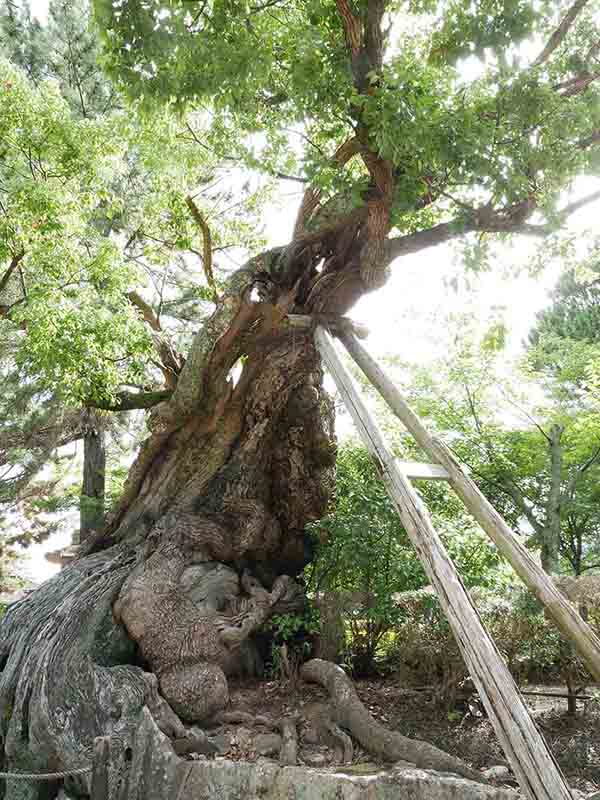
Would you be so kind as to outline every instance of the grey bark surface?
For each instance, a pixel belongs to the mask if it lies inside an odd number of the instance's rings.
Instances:
[[[426,508],[408,479],[400,470],[397,462],[372,418],[353,381],[337,353],[331,336],[319,326],[315,332],[316,343],[365,444],[378,466],[383,481],[433,586],[501,744],[525,795],[530,800],[571,800],[571,792],[553,756],[535,725],[499,652],[485,629],[467,592],[432,523]]]
[[[83,437],[84,449],[83,479],[80,503],[80,541],[83,542],[91,533],[100,531],[104,525],[104,511],[106,468],[105,427],[101,416],[97,411],[90,409],[86,411],[85,430]]]
[[[354,359],[396,415],[409,431],[428,456],[441,465],[450,473],[450,483],[457,494],[499,550],[544,608],[564,636],[571,641],[593,676],[600,681],[600,639],[546,574],[503,519],[485,497],[474,482],[464,471],[460,463],[443,442],[432,436],[408,405],[394,384],[354,337],[344,332],[343,342]]]
[[[557,424],[551,427],[548,436],[548,445],[550,460],[550,486],[547,500],[546,523],[541,534],[541,561],[543,570],[550,575],[559,573],[559,563],[561,527],[563,453],[562,437],[563,427]]]

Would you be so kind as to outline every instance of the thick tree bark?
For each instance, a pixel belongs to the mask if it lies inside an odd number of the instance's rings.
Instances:
[[[150,421],[152,431],[133,466],[123,498],[103,533],[90,536],[84,546],[87,553],[6,614],[0,629],[0,770],[52,771],[80,767],[90,759],[95,736],[111,736],[110,790],[113,796],[126,768],[125,754],[133,739],[143,706],[148,706],[162,728],[181,737],[186,733],[173,708],[189,721],[200,722],[227,703],[227,674],[256,671],[258,657],[251,635],[273,613],[302,607],[303,589],[293,580],[310,556],[310,543],[304,527],[324,513],[332,487],[335,457],[332,405],[322,388],[322,373],[310,331],[301,332],[277,325],[291,307],[291,296],[257,304],[247,299],[263,263],[256,261],[234,275],[212,319],[196,337],[172,401],[158,405]],[[9,780],[0,793],[6,798],[43,798],[43,784]],[[71,780],[71,792],[87,797],[89,786],[84,778]],[[241,373],[235,385],[229,371],[242,356]]]
[[[228,675],[258,672],[261,662],[252,636],[271,615],[303,607],[303,586],[295,580],[312,554],[306,526],[325,512],[333,486],[335,455],[332,402],[322,388],[322,371],[311,330],[298,330],[283,323],[288,313],[342,312],[364,291],[357,256],[362,247],[359,223],[325,238],[262,254],[230,277],[214,313],[194,339],[172,395],[153,409],[149,418],[150,433],[130,471],[121,500],[102,531],[90,535],[80,548],[80,558],[7,612],[0,625],[0,770],[54,772],[89,764],[96,736],[110,736],[109,798],[127,796],[128,757],[143,715],[149,710],[160,729],[178,741],[190,735],[185,725],[217,717],[228,701]],[[0,785],[0,800],[46,800],[44,784],[12,780]],[[90,776],[66,780],[70,796],[89,797]]]

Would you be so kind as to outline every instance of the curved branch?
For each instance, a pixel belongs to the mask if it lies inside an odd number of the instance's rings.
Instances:
[[[477,230],[473,221],[467,218],[458,218],[447,222],[441,223],[431,228],[403,236],[388,239],[386,246],[388,263],[399,257],[419,252],[424,249],[442,244],[464,234]]]
[[[590,0],[576,0],[569,9],[567,13],[553,33],[543,49],[533,62],[532,66],[539,66],[549,59],[550,55],[560,46],[579,14]]]
[[[130,291],[127,295],[128,300],[141,311],[144,321],[155,331],[162,331],[159,319],[150,305],[135,291]]]
[[[151,328],[153,332],[152,337],[154,345],[160,357],[160,363],[157,365],[162,371],[167,389],[174,390],[177,384],[177,378],[182,368],[183,359],[173,346],[164,333],[158,317],[150,305],[135,291],[130,291],[127,296],[132,305],[139,309],[144,320]]]
[[[527,223],[527,218],[537,209],[534,198],[528,198],[503,210],[495,210],[484,207],[474,209],[463,217],[442,223],[425,230],[387,240],[386,247],[387,264],[399,257],[419,252],[424,249],[442,244],[470,232],[495,233],[515,233],[529,236],[544,237],[556,231],[556,225],[535,225]],[[563,207],[557,213],[558,218],[563,221],[580,209],[600,199],[600,190],[596,190],[588,195]]]
[[[213,293],[215,303],[218,299],[218,296],[213,272],[212,253],[212,242],[210,229],[203,214],[190,196],[186,198],[186,203],[194,220],[200,228],[203,236],[203,257],[202,262],[207,282]]]
[[[321,194],[320,190],[309,187],[305,192],[296,218],[294,229],[294,241],[303,235],[309,217],[313,214],[320,204]],[[332,159],[332,163],[341,167],[345,166],[354,156],[360,152],[361,146],[360,140],[355,136],[345,141],[336,151]]]

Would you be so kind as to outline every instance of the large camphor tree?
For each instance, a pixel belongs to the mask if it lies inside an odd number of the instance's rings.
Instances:
[[[162,729],[183,736],[182,722],[201,723],[222,711],[228,700],[228,676],[255,670],[258,659],[253,637],[270,615],[302,607],[301,573],[312,549],[304,527],[324,514],[332,490],[335,455],[332,408],[310,330],[290,328],[288,314],[344,315],[363,294],[384,286],[391,264],[401,271],[403,257],[454,239],[474,245],[513,234],[544,240],[598,193],[564,202],[564,193],[579,174],[593,174],[600,135],[600,8],[596,0],[570,2],[386,0],[269,0],[265,2],[96,0],[95,13],[105,46],[104,66],[132,105],[113,118],[70,117],[55,82],[32,88],[21,72],[5,65],[1,76],[2,182],[1,317],[14,364],[61,394],[61,402],[107,410],[148,409],[148,433],[105,528],[89,537],[75,562],[6,614],[0,626],[0,728],[3,768],[46,770],[80,765],[89,755],[93,736],[109,735],[120,767],[146,706]],[[213,270],[213,250],[226,243],[218,214],[202,205],[215,172],[223,162],[303,184],[304,195],[287,245],[256,253],[223,281]],[[183,355],[175,351],[160,323],[169,294],[154,305],[136,291],[134,262],[168,270],[178,248],[201,255],[208,288],[198,294],[199,324]],[[406,743],[403,757],[427,766],[473,774],[465,765],[425,744]],[[4,798],[42,798],[40,784],[7,781]],[[383,753],[380,729],[373,728],[373,749]],[[199,308],[209,297],[215,305],[204,320]]]

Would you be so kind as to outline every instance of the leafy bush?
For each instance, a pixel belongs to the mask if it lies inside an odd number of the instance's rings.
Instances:
[[[333,635],[335,642],[325,649],[331,657],[344,660],[357,676],[372,673],[389,647],[404,619],[404,611],[397,601],[398,594],[417,590],[427,585],[427,577],[368,453],[362,446],[349,442],[338,452],[335,501],[328,515],[313,527],[316,556],[307,573],[308,589],[330,627],[321,631],[324,640]],[[466,515],[461,504],[445,485],[428,483],[420,487],[434,518],[435,523],[467,586],[487,585],[495,582],[498,562],[497,552]],[[344,627],[345,636],[339,637],[339,625]],[[334,652],[343,646],[344,652]]]
[[[518,683],[560,680],[573,690],[591,681],[591,677],[569,644],[562,639],[551,620],[546,617],[542,608],[526,589],[510,585],[504,592],[476,589],[471,594],[486,627]],[[415,685],[434,685],[439,700],[449,707],[453,705],[459,685],[468,677],[468,673],[436,595],[428,589],[405,594],[399,601],[404,613],[403,622],[396,627],[393,646],[389,648],[387,655],[387,668],[399,672],[405,680]],[[588,607],[589,622],[600,632],[600,603]]]
[[[299,667],[311,654],[313,638],[319,630],[319,612],[309,604],[302,613],[274,615],[269,621],[268,628],[271,644],[268,667],[274,677],[284,678],[293,682],[297,680]]]

